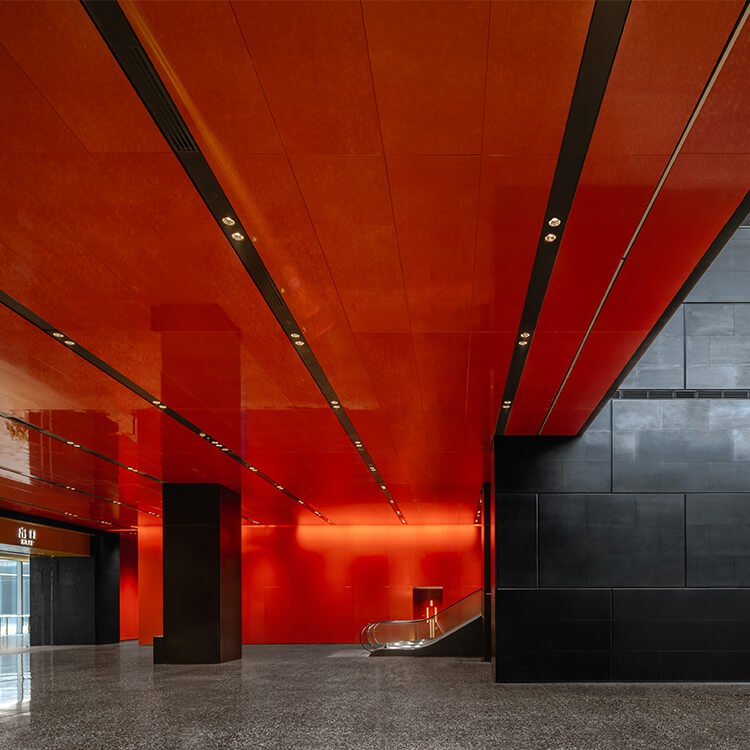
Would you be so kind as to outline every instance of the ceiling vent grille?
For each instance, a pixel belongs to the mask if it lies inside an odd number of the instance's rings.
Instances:
[[[168,143],[174,151],[184,153],[198,152],[197,145],[145,52],[142,48],[131,47],[129,51],[133,65],[128,66],[128,71],[131,81],[154,118]]]

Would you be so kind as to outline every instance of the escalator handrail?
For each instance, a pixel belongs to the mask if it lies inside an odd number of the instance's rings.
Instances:
[[[374,625],[378,623],[368,623],[360,630],[360,643],[362,647],[369,651],[375,650],[375,646],[369,642],[370,631]]]
[[[374,642],[370,640],[372,630],[377,626],[383,624],[410,624],[425,623],[431,620],[436,620],[445,612],[451,609],[462,602],[479,593],[483,592],[483,588],[479,587],[465,596],[449,605],[430,617],[410,620],[388,620],[372,622],[365,625],[360,632],[360,644],[367,650],[371,652],[375,650],[382,644],[378,641]]]
[[[429,621],[439,617],[445,612],[474,595],[484,590],[480,587],[460,599],[445,607],[444,609],[429,617],[425,618],[406,620],[387,620],[370,623],[367,625],[388,624],[412,624]]]

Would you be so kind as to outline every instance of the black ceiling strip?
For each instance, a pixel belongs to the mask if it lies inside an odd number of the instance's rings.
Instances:
[[[57,343],[79,356],[147,402],[191,431],[243,466],[305,508],[329,524],[334,524],[331,520],[291,492],[280,485],[273,479],[253,466],[238,454],[216,440],[182,415],[161,401],[103,360],[78,343],[5,292],[0,289],[0,303],[40,329]],[[134,469],[104,455],[80,445],[11,415],[0,412],[0,416],[22,424],[88,453],[158,482],[162,480]]]
[[[335,405],[334,414],[350,439],[401,522],[406,523],[403,516],[361,439],[328,378],[304,337],[302,327],[298,324],[254,246],[250,234],[246,231],[214,173],[197,144],[124,13],[115,0],[80,0],[83,6],[133,87],[172,149],[180,163],[289,340],[296,344],[296,351],[329,405]]]
[[[502,399],[495,434],[504,433],[527,358],[561,241],[562,236],[575,194],[630,6],[630,0],[597,0],[594,7],[576,81],[540,236]]]
[[[585,422],[578,434],[582,435],[618,389],[619,384],[624,380],[677,310],[714,260],[741,225],[750,212],[750,190],[745,196],[683,284],[679,290],[636,351],[616,378],[599,403]]]

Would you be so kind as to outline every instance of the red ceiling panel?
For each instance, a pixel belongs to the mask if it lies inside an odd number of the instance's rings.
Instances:
[[[224,153],[279,153],[283,150],[278,133],[231,4],[226,2],[191,2],[188,13],[180,2],[120,2],[131,23],[140,35],[150,37],[150,49],[162,62],[172,90],[188,117],[191,131],[219,156]],[[228,95],[232,100],[232,107],[225,106]]]
[[[0,2],[0,41],[63,119],[72,132],[89,152],[121,152],[125,151],[166,152],[169,148],[128,82],[114,63],[110,52],[80,3],[68,2],[24,2]]]
[[[683,148],[683,153],[731,153],[744,154],[750,152],[750,130],[747,125],[750,114],[750,93],[747,86],[747,73],[750,68],[750,28],[746,24],[716,82],[698,120],[693,127]]]
[[[472,523],[544,212],[593,6],[593,2],[372,2],[124,3],[125,11],[237,211],[409,523]],[[80,5],[4,3],[0,12],[0,96],[12,105],[0,126],[0,260],[7,270],[1,287],[339,523],[397,523],[382,493],[167,146]],[[731,1],[633,3],[514,409],[510,431],[535,433],[742,5]],[[643,231],[546,429],[552,433],[577,429],[738,202],[750,164],[719,152],[746,154],[744,77],[749,47],[744,38],[735,50]],[[243,514],[263,523],[321,524],[309,511],[8,312],[0,315],[2,396],[20,415],[170,481],[220,481],[243,492]],[[46,440],[31,454],[8,451],[27,474],[58,481],[158,508],[158,488],[111,464]],[[17,502],[40,490],[59,511],[69,502],[103,520],[128,520],[126,509],[78,497],[11,472],[3,485]],[[688,156],[689,151],[718,153],[712,158]],[[716,133],[727,129],[726,149]]]
[[[484,134],[484,153],[512,155],[558,154],[594,4],[591,0],[576,2],[560,2],[556,0],[537,2],[493,0],[491,10]]]
[[[384,146],[386,154],[477,154],[481,152],[489,14],[489,2],[447,1],[392,3],[367,0],[362,5]]]
[[[409,319],[386,170],[382,156],[315,156],[300,155],[292,157],[292,165],[329,269],[352,329],[356,333],[409,333]]]
[[[360,4],[356,2],[326,1],[314,2],[262,2],[236,3],[233,8],[286,150],[290,153],[378,153],[381,146]],[[220,39],[214,37],[214,44],[221,45]]]
[[[388,168],[405,282],[413,332],[464,331],[469,330],[475,250],[480,158],[471,156],[394,156],[388,158]]]
[[[507,429],[507,434],[535,434],[539,429],[615,271],[708,78],[736,18],[738,3],[679,3],[679,14],[673,2],[634,3],[631,7],[574,200]],[[678,24],[681,33],[674,34],[674,23]]]

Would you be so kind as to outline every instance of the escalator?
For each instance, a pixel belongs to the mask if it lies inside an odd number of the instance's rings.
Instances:
[[[477,590],[430,617],[416,620],[384,621],[369,623],[362,628],[360,635],[360,644],[373,656],[482,656],[482,617],[483,595],[482,588]]]

